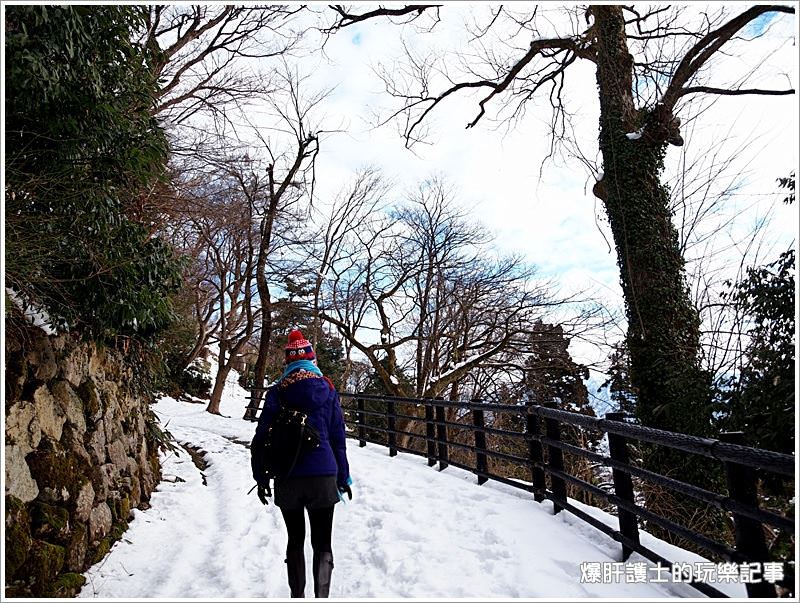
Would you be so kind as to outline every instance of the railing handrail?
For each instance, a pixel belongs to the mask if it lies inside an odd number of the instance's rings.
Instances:
[[[595,417],[573,412],[549,408],[537,405],[526,406],[529,411],[543,418],[552,418],[567,424],[587,427],[600,431],[617,434],[645,442],[657,444],[670,448],[704,456],[721,461],[735,462],[747,466],[793,477],[794,473],[795,457],[790,455],[758,448],[728,443],[720,440],[674,432]]]
[[[340,392],[340,397],[367,400],[400,402],[404,404],[442,406],[467,410],[486,410],[498,412],[532,413],[542,418],[551,418],[570,425],[589,428],[597,431],[621,435],[629,438],[715,459],[722,462],[734,462],[750,467],[784,475],[795,477],[795,456],[764,449],[725,442],[720,440],[670,431],[598,417],[537,405],[504,405],[473,400],[466,402],[454,401],[432,398],[409,398],[397,396]],[[251,391],[264,391],[269,388],[251,388]]]
[[[724,442],[720,440],[675,432],[618,421],[537,405],[506,405],[473,400],[467,402],[451,401],[434,398],[411,398],[387,395],[340,392],[340,397],[346,398],[379,401],[389,401],[417,405],[442,406],[467,410],[487,410],[497,412],[531,413],[544,418],[552,418],[569,425],[585,427],[598,431],[620,435],[640,441],[661,445],[669,448],[700,455],[720,461],[735,462],[746,466],[792,477],[795,473],[795,457],[774,451]],[[269,388],[252,388],[251,391],[264,391]]]

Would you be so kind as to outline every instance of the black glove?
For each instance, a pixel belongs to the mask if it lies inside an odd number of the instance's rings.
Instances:
[[[342,494],[347,494],[349,500],[352,500],[352,493],[351,489],[349,485],[339,485],[338,487],[338,491]]]
[[[268,505],[267,498],[272,496],[272,493],[269,484],[265,485],[258,485],[257,494],[259,499],[263,505]]]

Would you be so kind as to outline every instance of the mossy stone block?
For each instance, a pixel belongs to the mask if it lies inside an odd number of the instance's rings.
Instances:
[[[109,536],[112,542],[115,542],[121,538],[123,533],[128,529],[128,522],[123,519],[115,523],[112,527],[110,531]]]
[[[86,479],[83,473],[85,469],[81,459],[71,451],[63,448],[55,443],[41,447],[27,456],[27,460],[33,475],[41,491],[50,488],[55,494],[57,499],[75,501],[79,490]]]
[[[49,591],[54,581],[60,572],[64,564],[67,552],[63,546],[53,544],[40,540],[34,540],[31,547],[25,566],[26,573],[31,581],[31,592],[37,596],[43,596]]]
[[[78,394],[80,398],[84,403],[85,415],[88,424],[92,424],[99,414],[101,406],[100,398],[95,383],[90,379],[83,382],[78,389]]]
[[[130,511],[131,506],[129,497],[125,495],[115,501],[113,507],[113,513],[116,520],[127,521]]]
[[[111,547],[111,541],[109,537],[105,537],[99,541],[98,545],[92,555],[92,564],[100,562],[105,556],[109,551]]]
[[[30,517],[26,505],[15,496],[5,496],[5,561],[6,583],[10,582],[9,578],[25,563],[32,545]]]
[[[72,572],[79,572],[87,568],[86,559],[88,548],[88,529],[85,523],[79,522],[73,522],[72,530],[67,548],[66,568]]]
[[[31,517],[31,527],[33,536],[63,544],[68,540],[69,534],[69,514],[66,508],[61,507],[37,501],[32,504],[30,513]]]
[[[73,598],[78,594],[85,583],[86,579],[83,575],[70,572],[62,574],[56,579],[51,588],[47,596],[62,598]]]

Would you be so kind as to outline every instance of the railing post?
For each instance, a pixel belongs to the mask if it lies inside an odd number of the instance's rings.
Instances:
[[[427,456],[428,460],[428,466],[432,466],[436,464],[436,457],[434,421],[434,409],[431,403],[426,401],[425,403],[426,431]]]
[[[366,447],[365,422],[365,412],[364,414],[365,407],[363,398],[357,398],[357,410],[358,408],[357,417],[358,430],[359,442],[359,447]]]
[[[554,497],[554,514],[558,513],[564,508],[555,501],[562,499],[565,503],[567,498],[566,483],[562,478],[550,473],[551,487]],[[562,450],[555,446],[548,444],[548,467],[553,470],[563,472],[564,468]],[[560,428],[558,419],[546,418],[545,421],[547,438],[553,441],[560,441]],[[545,403],[546,408],[557,409],[556,403]]]
[[[445,410],[444,406],[438,405],[436,407],[436,435],[438,443],[438,450],[439,470],[445,470],[448,466],[447,430],[444,424],[445,418]],[[443,397],[437,397],[438,400],[443,400]]]
[[[488,466],[486,452],[486,435],[484,430],[485,424],[484,412],[482,408],[473,408],[471,410],[473,420],[473,424],[476,428],[474,431],[476,470],[478,473],[478,484],[481,485],[489,479],[484,474],[488,473]],[[472,405],[482,404],[478,398],[471,400]]]
[[[253,388],[250,392],[250,396],[248,404],[246,407],[245,412],[242,418],[249,421],[257,421],[258,419],[257,412],[259,407],[260,400],[264,393],[262,390]]]
[[[545,473],[542,467],[544,460],[542,445],[539,439],[541,432],[541,421],[538,415],[534,414],[529,410],[527,414],[526,423],[526,430],[529,437],[529,451],[530,467],[534,492],[534,501],[541,502],[545,500],[546,480]]]
[[[251,395],[248,403],[245,409],[245,412],[243,416],[243,420],[253,421],[257,420],[255,418],[256,410],[253,406],[254,396],[254,392],[251,391]]]
[[[388,435],[389,455],[392,457],[397,455],[395,426],[396,420],[395,402],[392,400],[387,400],[387,421]]]
[[[612,475],[615,494],[621,499],[630,503],[635,503],[634,497],[632,479],[630,474],[612,467]],[[618,506],[618,514],[619,528],[622,535],[639,544],[638,522],[635,514]],[[611,459],[626,465],[630,463],[627,441],[625,437],[617,434],[608,433],[609,449]],[[611,421],[623,421],[624,413],[616,412],[606,413],[604,419]],[[628,559],[634,550],[623,542],[622,547],[623,561]]]
[[[734,526],[736,550],[741,554],[745,563],[758,562],[763,563],[769,560],[769,555],[761,522],[732,512]],[[731,499],[749,507],[754,508],[758,506],[757,491],[757,477],[755,469],[738,463],[728,461],[724,462],[728,492]],[[767,582],[750,582],[746,584],[748,598],[773,598],[777,595],[774,585]],[[744,445],[744,434],[740,432],[726,432],[720,434],[720,441],[728,443]]]

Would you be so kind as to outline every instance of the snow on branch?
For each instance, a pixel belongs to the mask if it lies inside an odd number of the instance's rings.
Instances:
[[[25,301],[22,296],[10,288],[6,287],[6,292],[9,298],[23,315],[26,321],[30,324],[41,329],[48,335],[55,335],[56,331],[51,319],[45,310],[33,302]]]

